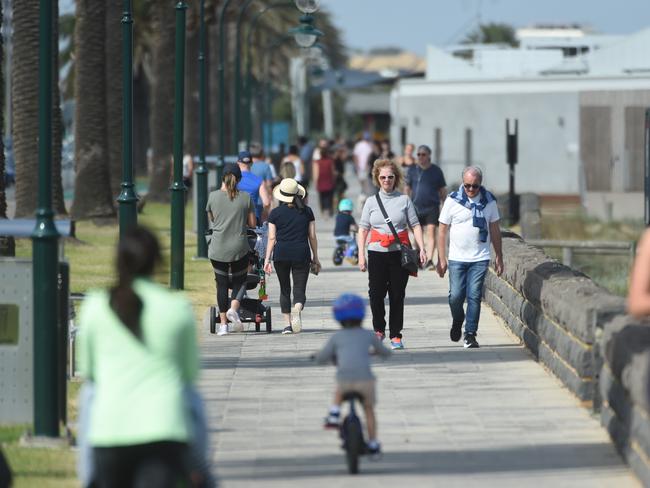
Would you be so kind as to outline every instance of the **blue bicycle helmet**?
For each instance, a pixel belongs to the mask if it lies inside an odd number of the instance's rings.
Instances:
[[[338,209],[340,212],[347,211],[352,211],[353,209],[353,204],[352,200],[345,198],[347,199],[342,199],[339,204]]]
[[[348,293],[346,293],[339,296],[335,301],[333,305],[333,313],[336,320],[340,322],[348,320],[362,320],[365,315],[365,303],[363,299],[357,295]]]

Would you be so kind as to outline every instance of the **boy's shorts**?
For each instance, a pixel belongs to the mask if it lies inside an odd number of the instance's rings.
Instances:
[[[366,406],[374,406],[376,402],[375,384],[376,380],[367,380],[364,381],[338,382],[338,387],[341,393],[355,392],[361,394],[363,398],[363,404]]]

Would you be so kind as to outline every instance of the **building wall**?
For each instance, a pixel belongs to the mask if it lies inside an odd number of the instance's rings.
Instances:
[[[580,194],[581,180],[579,158],[579,95],[576,91],[565,92],[459,94],[426,94],[400,95],[399,87],[392,92],[391,102],[392,128],[391,135],[397,150],[402,129],[406,127],[406,141],[418,144],[427,144],[440,154],[440,164],[449,183],[459,183],[461,170],[466,164],[467,153],[471,153],[471,163],[479,166],[485,171],[485,184],[497,193],[508,192],[509,174],[506,159],[505,120],[518,118],[519,134],[519,156],[515,171],[515,188],[517,192],[532,192],[542,194]],[[439,129],[440,148],[435,147],[435,128]],[[471,129],[471,144],[468,143],[467,129]]]

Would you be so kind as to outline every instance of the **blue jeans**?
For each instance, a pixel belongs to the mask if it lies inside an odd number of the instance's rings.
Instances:
[[[451,309],[453,324],[462,324],[465,320],[465,333],[476,334],[478,327],[478,323],[480,314],[482,290],[484,280],[489,264],[489,260],[474,262],[449,261],[448,266],[450,287],[449,294],[449,305]],[[463,306],[465,299],[467,299],[467,312],[464,311]]]

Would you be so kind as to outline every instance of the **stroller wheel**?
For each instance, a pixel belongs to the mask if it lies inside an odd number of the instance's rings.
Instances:
[[[215,334],[216,332],[216,307],[212,306],[210,308],[209,306],[209,310],[210,318],[209,316],[210,333]]]
[[[265,321],[266,325],[266,332],[271,334],[272,330],[272,319],[271,308],[269,305],[266,310],[266,317]]]

